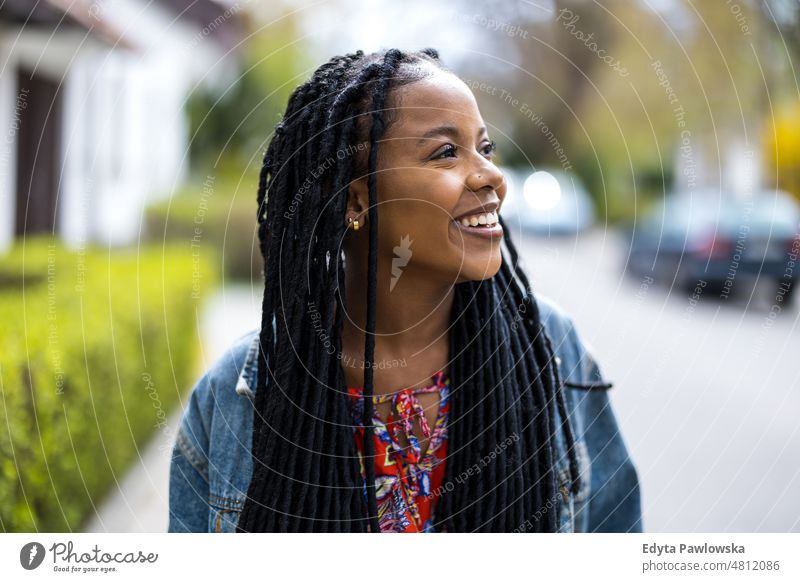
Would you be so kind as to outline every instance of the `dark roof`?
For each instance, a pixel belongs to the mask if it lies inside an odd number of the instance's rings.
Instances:
[[[117,30],[99,14],[91,0],[0,0],[0,22],[5,21],[30,27],[55,28],[61,29],[78,28],[90,31],[99,38],[111,44],[126,48],[132,48],[122,37],[121,33]]]
[[[109,43],[130,48],[121,35],[110,23],[102,18],[102,10],[97,10],[97,0],[0,0],[0,22],[4,21],[36,27],[59,28],[79,27],[91,31],[99,37]],[[233,48],[243,38],[243,28],[240,16],[242,9],[238,3],[226,4],[212,0],[155,0],[174,13],[176,17],[189,21],[200,31],[204,31],[204,35],[228,49]]]
[[[43,0],[38,1],[34,0],[0,0],[0,21],[4,21],[30,25],[57,25],[64,20],[64,11],[54,6]]]

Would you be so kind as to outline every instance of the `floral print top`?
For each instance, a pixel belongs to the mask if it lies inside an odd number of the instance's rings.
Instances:
[[[431,384],[422,388],[413,389],[409,388],[393,393],[373,396],[373,416],[375,451],[375,475],[379,525],[382,532],[433,532],[433,514],[443,478],[447,445],[447,419],[449,408],[449,379],[445,371],[438,371],[433,375]],[[364,427],[362,423],[363,404],[361,387],[347,387],[354,419],[356,440],[362,476],[365,480],[363,441]],[[416,395],[420,393],[439,391],[440,399],[435,425],[431,430]],[[417,438],[412,429],[416,417],[418,417],[423,436],[429,440],[424,456]],[[391,401],[389,416],[385,424],[378,414],[377,403]],[[403,447],[399,438],[402,434],[409,446]],[[363,492],[366,497],[366,481]]]

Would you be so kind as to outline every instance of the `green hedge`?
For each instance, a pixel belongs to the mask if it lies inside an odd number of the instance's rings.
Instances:
[[[219,254],[221,263],[219,267],[227,279],[239,281],[260,283],[263,266],[257,236],[256,201],[257,175],[248,174],[238,175],[233,171],[222,172],[208,176],[177,192],[168,200],[149,206],[145,212],[146,238],[152,242],[173,241],[194,244],[197,248],[210,249]]]
[[[79,531],[148,440],[157,430],[166,430],[164,420],[196,375],[198,339],[196,315],[203,293],[217,282],[216,261],[209,253],[195,254],[188,245],[152,246],[124,250],[86,249],[81,252],[68,251],[48,239],[29,240],[1,258],[0,277],[0,436],[0,529],[7,532],[36,531]]]

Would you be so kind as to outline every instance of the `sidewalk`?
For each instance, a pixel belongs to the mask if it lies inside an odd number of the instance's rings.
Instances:
[[[130,467],[126,474],[119,476],[118,486],[98,507],[98,512],[87,525],[83,532],[90,533],[166,533],[168,521],[168,486],[169,464],[173,441],[183,410],[176,410],[167,418],[167,429],[157,431],[150,443],[140,453],[140,459]],[[200,330],[203,348],[202,361],[196,378],[218,358],[237,338],[260,325],[260,290],[253,290],[249,285],[244,287],[227,285],[208,300],[200,319]]]

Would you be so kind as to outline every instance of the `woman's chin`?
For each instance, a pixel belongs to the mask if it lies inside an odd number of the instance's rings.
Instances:
[[[497,259],[479,263],[471,260],[469,265],[464,265],[459,275],[459,282],[472,281],[480,281],[489,279],[495,276],[498,272],[500,268],[502,259],[498,255]]]

